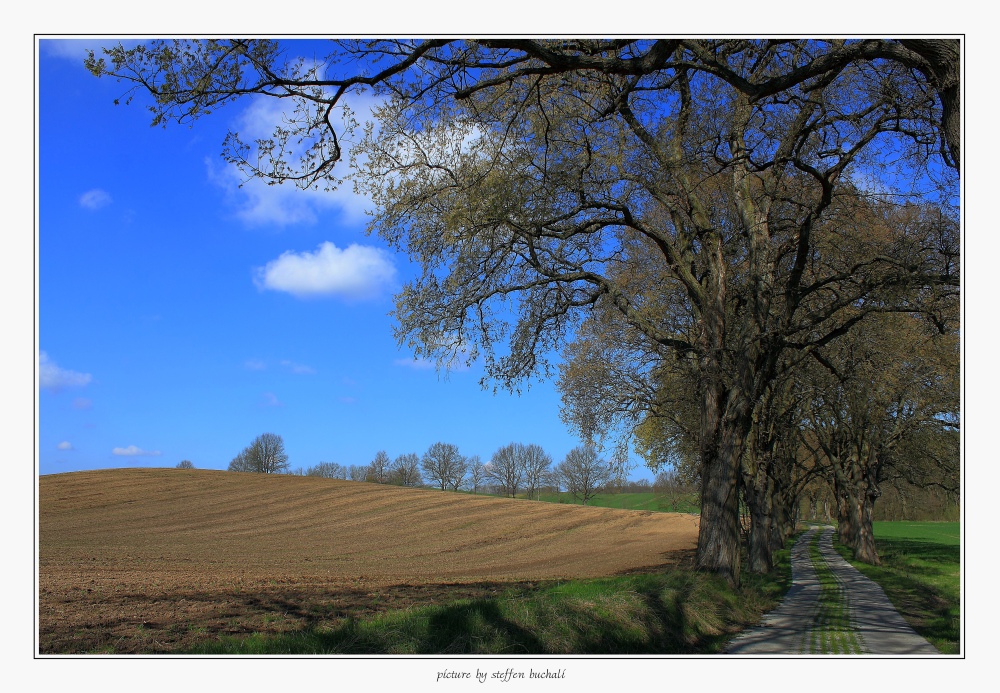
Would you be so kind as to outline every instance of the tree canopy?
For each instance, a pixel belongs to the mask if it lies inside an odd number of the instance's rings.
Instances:
[[[654,414],[675,383],[692,391],[669,422],[678,437],[693,439],[702,488],[698,564],[739,580],[739,498],[743,462],[770,397],[786,371],[876,315],[907,312],[937,321],[958,298],[956,183],[960,159],[960,46],[956,39],[819,39],[340,40],[321,59],[287,59],[282,43],[265,40],[159,41],[88,57],[89,70],[128,82],[126,101],[147,92],[154,124],[192,121],[247,95],[279,98],[289,105],[273,136],[249,144],[230,132],[222,153],[247,176],[307,187],[335,187],[348,178],[376,204],[370,229],[413,260],[420,274],[396,296],[398,341],[445,366],[482,357],[489,382],[513,389],[534,377],[552,375],[549,358],[593,320],[615,325],[629,354],[627,387],[642,399],[610,416]],[[359,129],[346,103],[363,88],[381,99],[376,126]],[[603,413],[578,396],[579,414],[597,426]],[[350,170],[334,169],[346,157]]]

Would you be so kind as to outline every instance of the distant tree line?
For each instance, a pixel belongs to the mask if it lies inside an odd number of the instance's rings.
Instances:
[[[346,465],[324,461],[310,467],[290,469],[282,438],[274,433],[265,433],[255,439],[230,462],[228,471],[263,473],[277,473],[401,486],[434,488],[445,491],[460,491],[537,499],[543,491],[558,492],[564,490],[585,505],[599,493],[613,489],[619,491],[648,491],[652,487],[648,481],[630,481],[622,476],[628,467],[602,458],[594,445],[586,444],[572,449],[560,463],[553,465],[552,457],[539,445],[512,442],[497,449],[486,463],[477,455],[465,457],[454,444],[442,442],[433,443],[424,454],[405,453],[391,459],[386,451],[380,449],[367,465]],[[194,468],[186,461],[177,467]]]

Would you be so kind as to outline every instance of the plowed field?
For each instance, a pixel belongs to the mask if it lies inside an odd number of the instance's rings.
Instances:
[[[126,469],[43,476],[39,481],[39,607],[41,652],[167,652],[211,634],[284,630],[389,608],[494,592],[509,584],[561,578],[595,577],[659,567],[677,560],[695,547],[698,520],[694,516],[571,506],[303,477],[244,474],[208,470]]]

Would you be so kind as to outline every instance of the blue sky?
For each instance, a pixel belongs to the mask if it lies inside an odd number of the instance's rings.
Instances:
[[[365,233],[365,201],[348,192],[306,193],[289,186],[239,185],[238,173],[221,159],[221,143],[229,127],[249,135],[266,132],[278,116],[270,102],[240,102],[186,127],[152,128],[140,96],[132,105],[113,105],[126,86],[109,79],[96,79],[83,69],[84,48],[100,42],[41,40],[38,64],[38,226],[39,474],[112,467],[172,466],[187,458],[200,468],[222,468],[257,435],[266,431],[282,435],[293,469],[325,461],[366,465],[381,448],[391,455],[424,451],[435,441],[455,443],[463,454],[486,458],[510,441],[540,444],[557,462],[579,442],[559,419],[559,397],[552,383],[534,383],[521,396],[481,389],[478,365],[441,377],[431,365],[398,348],[392,334],[392,295],[415,271],[406,258]],[[651,476],[638,461],[634,476]]]

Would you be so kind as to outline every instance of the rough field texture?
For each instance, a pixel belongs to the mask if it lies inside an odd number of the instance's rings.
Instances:
[[[214,634],[286,630],[397,607],[494,593],[511,584],[562,578],[596,577],[660,567],[690,553],[696,544],[697,520],[695,516],[582,507],[303,477],[256,475],[207,470],[127,469],[42,476],[39,481],[39,648],[42,653],[93,652],[168,652]]]

